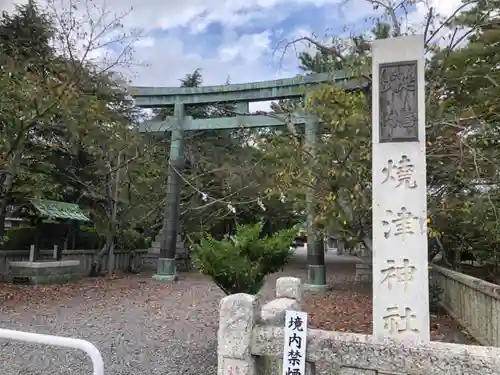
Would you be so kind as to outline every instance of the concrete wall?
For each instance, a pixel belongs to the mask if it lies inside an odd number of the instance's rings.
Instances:
[[[447,311],[452,316],[464,327],[468,330],[471,335],[483,345],[500,347],[500,286],[448,269],[434,265],[431,270],[433,279],[443,290],[442,305]]]
[[[25,250],[0,250],[0,281],[7,281],[9,261],[29,261],[29,251]],[[78,250],[67,250],[63,251],[63,260],[80,260],[80,270],[81,274],[87,274],[93,261],[99,250]],[[131,255],[131,251],[115,250],[115,262],[114,260],[115,269],[125,271],[128,267]],[[139,267],[142,263],[142,258],[147,254],[148,250],[135,250],[133,261],[134,267]],[[106,255],[101,258],[101,264],[102,270],[107,270],[108,262],[108,256]],[[53,254],[52,250],[43,250],[41,253],[44,258],[50,258]]]
[[[379,342],[373,336],[309,329],[307,335],[306,362],[306,374],[365,375],[447,375],[452,374],[473,375],[500,374],[500,348],[428,342],[424,344],[405,344],[387,339]],[[274,375],[282,373],[281,365],[283,355],[284,333],[284,318],[286,310],[300,310],[301,288],[300,278],[280,278],[277,282],[277,299],[261,307],[258,297],[246,294],[236,294],[225,297],[220,304],[220,316],[218,336],[218,375]]]

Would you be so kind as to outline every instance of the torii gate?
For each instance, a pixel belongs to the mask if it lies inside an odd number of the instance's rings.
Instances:
[[[359,79],[354,79],[340,71],[333,74],[323,73],[286,79],[240,84],[234,84],[189,88],[167,87],[132,87],[131,92],[138,107],[146,108],[174,107],[174,115],[163,121],[149,121],[141,125],[139,131],[161,135],[171,131],[171,139],[166,200],[161,244],[157,272],[153,277],[155,280],[167,282],[176,280],[176,249],[182,180],[176,171],[182,171],[184,164],[184,131],[286,126],[285,121],[281,121],[277,118],[264,115],[253,115],[249,113],[249,103],[253,102],[304,97],[306,89],[328,82],[349,90],[357,89],[364,86]],[[316,238],[313,220],[315,215],[314,198],[315,193],[314,188],[309,188],[307,196],[308,224],[308,284],[311,289],[326,289],[324,253],[321,239]],[[235,117],[196,119],[185,115],[185,106],[195,104],[210,104],[236,102],[237,113]],[[317,118],[303,115],[294,117],[294,125],[305,125],[306,144],[314,151],[317,143],[319,124]]]

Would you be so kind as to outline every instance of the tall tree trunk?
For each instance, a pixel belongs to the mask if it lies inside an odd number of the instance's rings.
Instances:
[[[93,260],[92,264],[91,265],[89,275],[90,277],[94,277],[99,276],[101,272],[100,267],[101,260],[104,255],[109,252],[112,241],[109,240],[109,233],[106,238],[106,241],[103,247]]]
[[[108,264],[108,274],[112,274],[113,270],[112,258],[114,254],[113,252],[115,235],[117,225],[116,224],[118,197],[120,177],[121,161],[121,152],[118,152],[117,163],[115,175],[114,187],[112,186],[111,175],[110,173],[106,184],[108,205],[109,212],[110,211],[108,232],[106,236],[106,242],[101,250],[94,259],[91,265],[89,276],[94,277],[100,275],[100,265],[102,257],[108,253],[109,253]],[[109,171],[112,171],[111,163],[109,163]]]
[[[120,180],[121,156],[121,152],[119,152],[117,158],[117,162],[115,176],[115,184],[113,194],[113,202],[111,220],[111,225],[112,243],[110,247],[110,250],[108,262],[108,276],[112,276],[114,269],[114,263],[115,259],[114,258],[115,240],[116,236],[115,237],[117,226],[117,211]]]
[[[5,233],[5,223],[7,207],[9,203],[9,195],[11,191],[15,178],[17,174],[20,162],[20,155],[22,152],[22,150],[18,150],[12,157],[8,162],[8,166],[3,174],[1,182],[0,201],[0,241],[2,241]]]
[[[3,241],[4,236],[5,232],[5,226],[6,212],[7,204],[8,202],[6,197],[2,199],[0,199],[0,241]]]
[[[370,255],[374,254],[373,253],[373,247],[372,236],[370,235],[366,235],[364,236],[363,237],[363,243],[366,249],[369,251]]]

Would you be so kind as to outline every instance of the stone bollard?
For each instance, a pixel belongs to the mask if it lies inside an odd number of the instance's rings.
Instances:
[[[257,375],[255,358],[251,355],[251,343],[252,331],[255,325],[260,320],[260,308],[257,296],[240,293],[238,294],[230,295],[222,299],[219,306],[220,314],[219,319],[218,342],[218,375]]]
[[[302,283],[300,278],[292,277],[282,277],[277,279],[276,286],[276,298],[287,298],[295,300],[300,302],[302,298]]]
[[[282,277],[277,280],[276,285],[276,296],[277,298],[264,305],[262,309],[260,323],[272,325],[283,325],[284,323],[285,315],[287,310],[294,310],[299,311],[301,310],[300,303],[302,296],[302,286],[300,278],[288,277]]]
[[[289,310],[301,311],[300,302],[302,298],[302,284],[300,278],[288,277],[282,277],[277,280],[276,285],[276,298],[263,306],[261,314],[260,324],[276,326],[284,326],[285,322],[286,311]],[[273,375],[282,373],[282,358],[262,357],[257,359],[257,367],[259,375]]]
[[[228,296],[223,299],[220,304],[220,310],[218,340],[218,375],[273,375],[282,373],[282,358],[264,357],[254,357],[251,353],[251,342],[253,327],[258,324],[284,327],[287,310],[301,311],[300,303],[302,296],[302,284],[300,278],[288,277],[282,277],[276,281],[276,298],[263,306],[261,311],[257,296],[240,293]],[[314,374],[314,369],[306,363],[306,374]]]

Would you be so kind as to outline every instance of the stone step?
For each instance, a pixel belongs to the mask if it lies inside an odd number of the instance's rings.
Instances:
[[[153,241],[151,246],[150,251],[155,252],[159,252],[161,248],[161,242],[157,241]],[[186,249],[186,248],[183,242],[179,242],[178,240],[176,248],[177,253],[185,253]]]
[[[178,242],[176,250],[176,258],[177,270],[180,272],[188,271],[192,267],[189,259],[188,253],[186,248],[182,242]],[[156,270],[157,265],[157,261],[160,255],[160,248],[161,242],[155,241],[152,245],[148,252],[148,256],[145,257],[146,261],[144,265],[147,269]]]
[[[151,243],[151,248],[161,248],[161,242],[159,241],[155,241]],[[178,241],[177,244],[177,248],[184,248],[184,243],[182,241]]]
[[[163,241],[163,234],[159,233],[160,234],[156,235],[155,240],[155,242],[159,242]],[[182,240],[180,235],[178,235],[178,241],[181,241]]]

